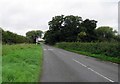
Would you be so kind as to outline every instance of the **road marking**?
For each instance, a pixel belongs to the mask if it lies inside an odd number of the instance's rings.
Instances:
[[[87,67],[87,66],[74,59],[73,58],[74,61],[80,64],[85,67]]]
[[[54,50],[52,49],[44,49],[45,51],[48,50]]]
[[[50,50],[54,50],[52,49],[47,49]]]
[[[90,68],[85,65],[82,63],[74,59],[73,58],[74,61],[85,67],[98,75],[106,79],[111,82],[116,82],[112,80],[107,77],[106,77],[103,75]]]
[[[90,68],[87,68],[90,70],[104,78],[110,81],[110,82],[114,82],[114,81],[108,78],[97,72]]]
[[[45,49],[43,50],[48,50],[46,49]]]

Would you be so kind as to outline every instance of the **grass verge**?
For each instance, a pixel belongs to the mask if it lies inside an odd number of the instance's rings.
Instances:
[[[37,45],[31,44],[18,44],[16,45],[3,45],[2,62],[3,62],[2,65],[3,66],[2,71],[2,82],[38,82],[39,78],[41,74],[42,66],[42,47]]]
[[[0,84],[2,83],[2,44],[0,42]]]

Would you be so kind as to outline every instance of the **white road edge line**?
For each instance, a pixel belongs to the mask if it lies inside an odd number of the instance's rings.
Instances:
[[[50,50],[55,50],[53,49],[49,48],[51,49],[47,49]]]
[[[87,67],[87,66],[80,62],[74,59],[73,58],[74,61],[85,67],[98,75],[106,79],[111,82],[116,82],[112,80],[99,73],[92,69]]]
[[[87,67],[87,66],[74,59],[73,58],[74,61],[80,64],[85,67]]]

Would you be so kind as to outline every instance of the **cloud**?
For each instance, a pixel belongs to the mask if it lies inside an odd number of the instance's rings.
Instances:
[[[105,0],[107,1],[101,0],[64,0],[0,0],[0,12],[1,10],[0,19],[0,25],[3,29],[12,31],[22,35],[25,35],[26,32],[32,30],[37,30],[39,29],[44,31],[48,30],[48,21],[50,21],[54,16],[63,14],[66,15],[77,15],[83,17],[83,19],[90,18],[88,19],[93,19],[98,21],[98,26],[102,26],[105,25],[113,27],[117,30],[117,21],[118,15],[117,8],[118,0]]]

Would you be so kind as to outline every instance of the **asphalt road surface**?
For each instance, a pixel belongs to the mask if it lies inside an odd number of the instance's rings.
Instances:
[[[82,55],[77,54],[67,51],[49,46],[43,44],[42,46],[44,51],[44,58],[43,67],[43,71],[41,79],[41,82],[118,82],[118,65],[113,63],[109,62],[102,61],[94,58]]]

